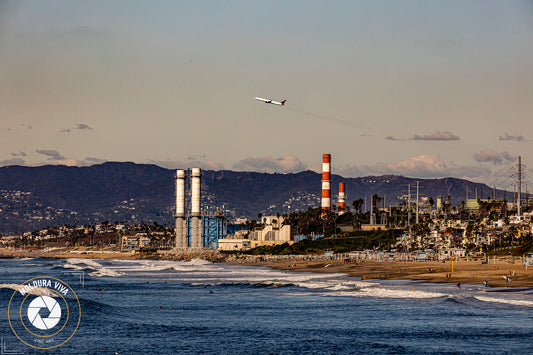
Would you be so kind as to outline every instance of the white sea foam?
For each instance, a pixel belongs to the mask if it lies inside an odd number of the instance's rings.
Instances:
[[[526,300],[522,300],[510,298],[509,299],[497,297],[475,296],[474,296],[476,299],[485,302],[501,303],[520,306],[524,306],[533,307],[533,301]]]
[[[77,270],[90,269],[94,271],[88,273],[89,276],[99,277],[106,276],[119,276],[123,274],[123,273],[116,271],[111,268],[105,267],[98,262],[92,259],[76,258],[71,258],[67,259],[67,263],[62,266],[65,268]]]
[[[115,277],[120,275],[142,272],[150,272],[152,273],[160,271],[171,270],[182,272],[196,272],[200,271],[209,272],[214,272],[223,269],[205,260],[195,259],[183,262],[175,261],[141,260],[108,260],[98,259],[98,262],[94,259],[76,258],[68,258],[63,266],[64,268],[76,270],[82,270],[87,269],[94,270],[87,275],[98,277],[105,276]]]
[[[49,289],[45,288],[37,288],[30,293],[33,295],[40,296],[59,297],[56,293]],[[23,285],[16,284],[10,283],[12,284],[0,284],[0,289],[4,288],[8,289],[17,290]]]
[[[18,284],[16,284],[10,283],[12,284],[6,283],[8,284],[0,284],[0,289],[3,288],[11,289],[15,290],[19,288],[20,287],[22,286]]]
[[[313,295],[326,296],[387,298],[410,299],[427,299],[443,297],[453,297],[464,294],[475,297],[476,301],[489,302],[496,302],[529,307],[533,306],[533,302],[528,300],[521,296],[504,298],[500,295],[496,297],[491,295],[476,296],[478,289],[457,289],[449,285],[436,285],[424,284],[416,285],[416,290],[412,289],[414,285],[402,283],[398,284],[382,281],[368,281],[350,277],[346,275],[337,273],[315,273],[282,271],[261,267],[211,263],[200,259],[184,261],[144,260],[110,260],[71,258],[62,267],[73,269],[89,269],[88,275],[98,277],[106,276],[115,277],[123,275],[142,275],[153,279],[186,284],[193,286],[246,285],[263,285],[267,287],[288,286],[296,286],[286,293],[302,295],[312,291]]]
[[[69,258],[67,259],[66,259],[68,263],[73,264],[84,264],[89,266],[98,267],[102,267],[102,265],[93,259],[79,258]]]

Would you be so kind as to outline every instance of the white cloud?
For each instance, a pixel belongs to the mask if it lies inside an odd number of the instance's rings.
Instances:
[[[452,133],[447,131],[448,132],[440,132],[438,131],[430,135],[428,135],[420,136],[415,134],[410,140],[418,140],[437,141],[445,141],[460,140],[460,138]]]
[[[487,166],[482,166],[478,164],[472,165],[464,165],[458,166],[452,163],[447,163],[442,160],[439,155],[419,155],[405,160],[396,162],[378,163],[373,165],[347,166],[343,168],[335,169],[334,173],[347,177],[360,177],[372,175],[399,175],[411,177],[426,178],[435,178],[452,177],[464,179],[475,182],[484,183],[490,186],[496,185],[500,189],[499,183],[502,179],[501,170],[494,170]]]
[[[252,171],[272,173],[277,172],[299,172],[307,169],[307,166],[300,161],[296,156],[286,156],[277,158],[269,157],[261,157],[255,158],[249,157],[238,162],[233,165],[233,169],[243,171]]]
[[[25,165],[26,161],[20,158],[11,158],[13,159],[1,160],[0,162],[0,166],[21,165]]]
[[[25,152],[21,151],[17,152],[19,153],[11,153],[11,155],[15,157],[18,156],[27,156],[27,154]]]
[[[70,128],[64,128],[59,131],[61,133],[69,133],[73,131],[74,130],[93,130],[93,128],[88,125],[84,123],[77,123],[76,125]]]
[[[504,163],[514,161],[515,157],[510,155],[508,152],[504,152],[500,153],[490,150],[484,150],[474,154],[474,159],[479,162],[485,162],[497,165]]]
[[[62,160],[67,159],[56,150],[36,150],[37,153],[47,156],[49,160]]]
[[[91,130],[94,128],[92,128],[86,124],[83,123],[79,123],[75,125],[74,129],[81,130]]]
[[[512,140],[520,142],[524,140],[524,137],[521,135],[515,135],[517,136],[510,135],[506,133],[505,134],[504,136],[500,136],[499,139],[501,141],[508,141]]]
[[[77,164],[77,165],[86,166],[101,164],[107,161],[108,160],[92,157],[87,157],[82,161]]]

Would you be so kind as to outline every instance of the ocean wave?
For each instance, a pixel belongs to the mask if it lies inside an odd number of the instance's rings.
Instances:
[[[522,306],[533,307],[533,301],[525,300],[521,300],[509,298],[510,299],[493,297],[479,296],[474,296],[477,300],[485,302],[499,303],[518,306]]]
[[[56,293],[49,289],[45,288],[38,288],[32,291],[31,294],[33,295],[40,296],[59,297]],[[3,283],[5,284],[0,284],[0,289],[11,289],[15,291],[17,291],[22,285],[11,283]]]
[[[438,293],[422,291],[414,291],[394,289],[378,288],[371,287],[373,288],[355,288],[351,290],[340,290],[336,291],[322,290],[313,293],[313,295],[324,297],[347,297],[370,298],[393,299],[428,299],[446,297],[446,295]],[[290,293],[286,293],[286,295],[297,296],[307,295],[303,293],[292,292]]]
[[[101,264],[93,259],[75,258],[66,259],[66,264],[63,265],[63,268],[77,270],[94,270],[88,273],[89,276],[98,277],[109,276],[114,277],[119,276],[124,274],[122,272],[116,271],[109,267],[105,267]]]
[[[223,288],[235,288],[233,287],[242,288],[279,288],[290,287],[294,287],[297,285],[290,283],[266,282],[230,282],[208,283],[200,283],[197,282],[193,283],[189,283],[189,286],[198,287],[205,287],[210,286],[208,287]]]
[[[221,270],[221,268],[215,264],[210,263],[210,262],[197,259],[194,259],[190,261],[172,261],[150,260],[112,260],[110,263],[113,269],[118,270],[124,273],[137,272],[145,272],[176,271],[182,271],[191,272],[195,271],[210,272]]]
[[[67,262],[61,266],[66,269],[79,270],[93,270],[87,275],[97,277],[107,276],[114,277],[131,273],[146,272],[184,271],[187,272],[195,271],[212,272],[222,269],[207,261],[196,259],[189,261],[169,261],[147,260],[118,260],[98,259],[71,258],[64,260]]]
[[[358,280],[350,278],[342,274],[296,273],[267,269],[233,266],[229,266],[221,271],[211,271],[198,274],[188,273],[180,273],[180,278],[187,284],[191,286],[200,286],[249,287],[296,287],[307,290],[325,290],[332,291],[360,289],[379,285],[378,283]]]

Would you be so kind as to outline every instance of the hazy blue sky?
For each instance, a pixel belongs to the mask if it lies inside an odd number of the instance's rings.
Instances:
[[[416,177],[462,177],[497,185],[503,184],[520,154],[524,164],[533,166],[533,1],[430,1],[116,1],[15,1],[0,1],[0,165],[30,165],[53,164],[86,165],[106,161],[131,161],[175,168],[198,166],[203,168],[286,172],[320,168],[322,153],[332,153],[333,172],[346,176],[399,174]],[[253,100],[254,96],[288,100],[285,107],[269,105]]]

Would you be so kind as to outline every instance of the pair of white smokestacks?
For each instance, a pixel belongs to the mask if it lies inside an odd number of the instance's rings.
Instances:
[[[202,226],[200,209],[201,189],[201,168],[193,168],[191,171],[191,222],[190,248],[194,250],[202,249]],[[186,175],[185,170],[176,170],[176,177],[176,246],[177,250],[184,250],[188,248],[187,241],[187,228],[185,210],[185,181]]]

